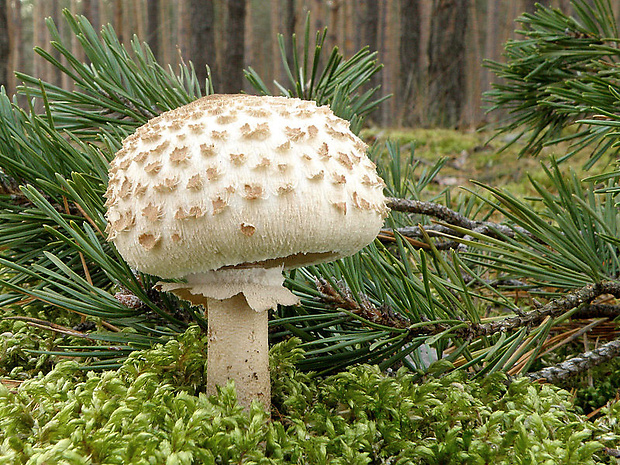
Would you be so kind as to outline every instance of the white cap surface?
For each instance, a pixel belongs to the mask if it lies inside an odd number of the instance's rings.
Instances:
[[[384,183],[376,174],[375,167],[365,154],[367,146],[349,130],[348,122],[335,116],[327,106],[317,107],[314,102],[282,97],[264,97],[244,95],[212,95],[161,115],[141,127],[127,139],[111,164],[106,202],[109,238],[131,266],[143,272],[165,278],[178,278],[228,267],[246,267],[257,266],[293,268],[351,255],[371,242],[379,232],[387,212],[383,191]]]

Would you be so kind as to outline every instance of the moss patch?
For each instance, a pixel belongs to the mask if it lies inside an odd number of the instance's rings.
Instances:
[[[591,424],[574,412],[568,392],[553,387],[532,384],[523,379],[509,383],[503,374],[495,374],[480,382],[467,381],[461,373],[417,384],[408,372],[382,373],[376,367],[362,366],[328,378],[313,378],[294,369],[294,362],[303,356],[293,339],[272,348],[274,407],[271,421],[258,404],[247,414],[236,403],[233,385],[223,388],[218,396],[208,397],[203,392],[205,339],[197,328],[192,326],[181,338],[154,349],[133,354],[118,371],[84,374],[74,361],[62,362],[46,375],[25,382],[14,392],[0,386],[0,463],[141,464],[155,463],[178,464],[257,463],[263,464],[484,463],[514,463],[515,457],[528,457],[528,463],[601,463],[607,460],[602,448],[617,439],[620,408],[613,408],[605,417],[607,423]]]

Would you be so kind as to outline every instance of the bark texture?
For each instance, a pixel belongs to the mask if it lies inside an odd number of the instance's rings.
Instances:
[[[207,75],[207,71],[206,67],[209,66],[213,74],[212,79],[212,85],[217,92],[220,87],[220,83],[215,76],[217,69],[216,51],[214,27],[214,2],[211,0],[190,0],[189,5],[189,19],[190,23],[189,46],[188,57],[193,62],[201,88],[204,92]]]
[[[415,97],[420,85],[420,72],[421,62],[419,50],[421,35],[421,9],[420,0],[402,0],[400,6],[400,18],[401,24],[399,42],[399,51],[400,69],[398,87],[399,103],[402,107],[401,125],[412,126],[417,123],[413,109],[415,103]]]
[[[435,125],[447,127],[458,126],[463,108],[466,101],[466,79],[465,40],[468,18],[469,0],[434,0],[433,5],[429,46],[429,64],[428,123]]]
[[[225,52],[222,64],[222,80],[221,85],[223,93],[239,93],[243,87],[243,75],[245,51],[245,28],[246,6],[245,0],[227,0],[227,4],[228,18],[226,32],[226,43]]]
[[[551,383],[555,383],[566,380],[572,376],[583,372],[600,364],[610,360],[620,355],[620,340],[615,340],[605,344],[597,349],[589,351],[567,360],[555,366],[545,368],[539,371],[527,374],[530,379],[540,381],[545,381]]]
[[[160,0],[150,0],[147,3],[147,42],[155,58],[161,62],[161,56],[159,43],[160,31]]]
[[[10,55],[9,34],[7,14],[8,12],[6,0],[0,0],[0,86],[4,86],[7,87],[9,82],[9,61]]]

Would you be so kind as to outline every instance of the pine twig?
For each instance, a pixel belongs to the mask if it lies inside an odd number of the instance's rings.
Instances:
[[[434,202],[395,198],[391,197],[387,199],[387,205],[391,210],[433,217],[448,224],[470,230],[477,233],[486,235],[497,238],[499,234],[513,238],[516,232],[524,236],[533,237],[531,233],[525,229],[520,227],[503,225],[498,223],[487,221],[474,221],[443,205]],[[413,233],[413,228],[409,229],[404,228],[398,231],[405,235],[409,235]],[[445,229],[450,229],[445,227],[441,228],[433,228],[440,232],[445,232]],[[454,234],[454,231],[449,230],[450,234]]]
[[[350,290],[344,286],[338,285],[338,289],[336,289],[324,279],[316,279],[317,290],[321,293],[321,299],[333,306],[337,308],[341,308],[357,315],[371,322],[399,329],[405,329],[410,325],[410,321],[406,318],[385,305],[378,307],[373,306],[363,295],[360,296],[361,304],[356,301],[351,294]]]
[[[501,320],[479,325],[472,325],[457,331],[463,337],[475,337],[491,335],[500,332],[504,332],[522,327],[526,327],[539,323],[547,317],[555,317],[581,305],[590,302],[598,296],[606,294],[610,294],[617,298],[620,297],[620,281],[608,281],[610,282],[597,283],[588,285],[569,294],[561,298],[555,299],[540,308],[533,310],[522,315],[506,318]]]
[[[612,359],[620,354],[620,339],[618,339],[607,343],[597,349],[592,350],[579,355],[554,366],[548,367],[538,371],[527,374],[527,377],[534,381],[540,381],[552,383],[557,383]]]
[[[591,304],[583,307],[576,312],[573,316],[573,318],[582,319],[600,318],[605,317],[612,320],[620,316],[620,305],[602,304]]]

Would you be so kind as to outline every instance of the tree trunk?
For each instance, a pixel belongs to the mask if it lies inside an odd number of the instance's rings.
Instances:
[[[83,9],[84,15],[89,21],[92,25],[95,31],[100,31],[101,27],[101,22],[99,8],[99,0],[83,0]]]
[[[206,65],[210,67],[212,75],[212,85],[217,92],[221,87],[218,78],[218,69],[215,40],[214,21],[214,2],[211,0],[189,0],[189,19],[190,23],[189,42],[189,50],[188,57],[194,65],[201,88],[204,92],[207,75]]]
[[[465,71],[465,35],[469,9],[468,0],[434,0],[429,45],[429,103],[428,114],[429,124],[450,127],[458,125],[465,97],[466,82]]]
[[[401,24],[399,42],[399,51],[400,69],[397,95],[399,95],[399,106],[402,113],[399,118],[402,125],[411,126],[416,123],[413,109],[416,103],[415,97],[418,93],[420,86],[420,70],[421,64],[419,50],[419,45],[421,37],[420,4],[420,0],[402,0],[400,6],[400,18]]]
[[[286,58],[288,63],[292,63],[293,52],[292,41],[292,35],[295,31],[296,25],[296,15],[295,0],[273,0],[271,3],[271,13],[272,33],[269,38],[272,45],[272,52],[273,74],[275,80],[281,83],[285,83],[289,80],[283,66],[279,44],[277,40],[277,35],[282,33],[286,52]],[[322,3],[316,0],[310,5],[313,7],[320,7]],[[321,28],[315,23],[315,27]],[[317,22],[319,18],[314,17]]]
[[[225,59],[222,64],[222,81],[221,85],[223,93],[239,93],[243,87],[243,78],[245,38],[245,23],[246,9],[245,0],[227,0],[226,4],[228,15],[226,33]]]
[[[114,5],[114,21],[113,23],[115,31],[120,42],[123,43],[125,38],[124,35],[124,26],[123,22],[124,16],[123,0],[115,0]]]
[[[360,0],[358,8],[359,13],[358,20],[358,31],[359,39],[358,43],[360,48],[368,46],[371,51],[377,51],[379,48],[378,40],[379,18],[379,13],[384,0],[377,1],[373,0]]]
[[[190,25],[188,7],[186,0],[177,0],[177,37],[176,42],[181,54],[181,56],[185,61],[188,57],[188,49],[190,30]]]
[[[61,37],[65,26],[64,22],[62,18],[60,0],[51,0],[51,10],[50,15],[52,20],[56,26]],[[51,74],[50,82],[59,87],[63,87],[63,74],[61,70],[50,63],[48,64]],[[59,51],[50,44],[51,39],[51,35],[48,35],[48,40],[45,46],[50,52],[52,56],[56,61],[61,62],[61,55]]]
[[[358,50],[367,46],[371,52],[379,51],[380,47],[379,40],[379,22],[381,15],[381,11],[385,10],[385,0],[361,0],[357,3],[355,23],[356,21],[357,36],[356,43]],[[368,87],[373,88],[379,86],[381,82],[382,73],[372,75]],[[381,118],[378,111],[373,115],[373,119]],[[380,56],[379,60],[383,60]]]
[[[26,72],[24,61],[25,51],[25,43],[23,35],[23,25],[21,15],[21,1],[14,1],[9,3],[8,16],[7,14],[10,52],[9,51],[8,82],[7,93],[12,96],[15,93],[17,85],[17,80],[13,71],[19,71]],[[25,100],[23,96],[19,96],[20,99]]]
[[[159,35],[161,22],[160,21],[160,0],[149,0],[147,3],[147,36],[146,40],[156,60],[161,62],[161,56],[159,44]]]
[[[0,85],[8,89],[10,71],[9,66],[11,51],[10,49],[8,15],[8,6],[6,0],[0,0]]]

